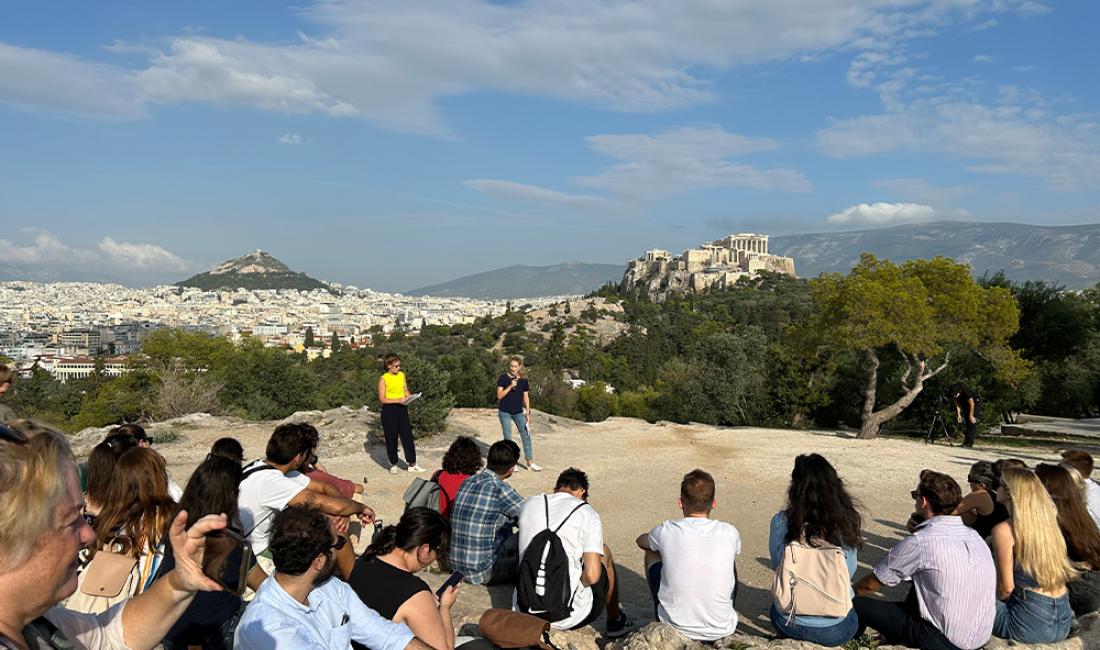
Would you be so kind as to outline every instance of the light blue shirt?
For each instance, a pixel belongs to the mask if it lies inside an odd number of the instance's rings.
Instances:
[[[259,587],[256,597],[246,608],[235,634],[235,646],[241,650],[301,649],[306,650],[349,650],[352,639],[376,650],[402,650],[415,637],[406,625],[393,623],[365,605],[345,582],[336,578],[331,578],[313,590],[308,597],[309,605],[304,605],[288,595],[273,577],[269,577]]]
[[[781,511],[773,517],[770,525],[769,546],[771,561],[773,569],[777,567],[783,556],[785,545],[784,541],[789,527],[785,511]],[[842,618],[819,616],[806,616],[800,615],[795,617],[795,624],[811,627],[828,627],[841,622]],[[850,580],[855,574],[857,567],[857,549],[843,547]]]

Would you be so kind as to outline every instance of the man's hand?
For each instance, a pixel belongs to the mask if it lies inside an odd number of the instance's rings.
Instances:
[[[365,526],[372,524],[375,519],[375,512],[370,507],[364,506],[364,509],[359,513],[357,515],[361,524]]]
[[[202,566],[206,542],[205,538],[208,533],[226,528],[228,520],[224,514],[205,516],[187,530],[187,511],[181,511],[172,523],[169,533],[176,565],[174,570],[168,573],[170,584],[176,591],[192,593],[198,591],[221,591],[222,587],[203,573]]]
[[[347,537],[350,524],[350,516],[334,515],[329,515],[329,516],[333,530],[336,534]]]

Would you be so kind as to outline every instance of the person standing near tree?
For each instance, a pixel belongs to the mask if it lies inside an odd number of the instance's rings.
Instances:
[[[949,389],[949,394],[955,407],[958,423],[963,424],[965,433],[963,447],[973,447],[977,429],[979,412],[979,397],[967,386],[960,384],[954,384]]]
[[[541,472],[541,467],[534,461],[531,437],[529,430],[530,418],[529,383],[521,356],[514,356],[509,359],[508,371],[500,376],[497,385],[498,413],[505,441],[511,439],[511,430],[513,422],[520,433],[528,469]]]
[[[399,437],[403,449],[408,472],[425,472],[416,462],[416,453],[407,404],[412,394],[408,389],[405,375],[401,368],[401,360],[399,356],[391,353],[384,358],[385,371],[378,381],[378,397],[381,404],[381,421],[386,443],[387,455],[390,465],[389,471],[392,475],[398,473],[398,450],[397,446]]]

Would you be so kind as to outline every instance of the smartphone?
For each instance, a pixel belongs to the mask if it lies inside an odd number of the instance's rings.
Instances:
[[[246,537],[233,529],[228,528],[210,532],[206,536],[203,563],[203,573],[227,590],[238,595],[243,595],[247,587],[247,577],[253,563],[253,556],[251,546]]]
[[[441,598],[448,588],[458,585],[464,578],[462,574],[458,572],[454,572],[443,584],[436,592],[437,598]]]

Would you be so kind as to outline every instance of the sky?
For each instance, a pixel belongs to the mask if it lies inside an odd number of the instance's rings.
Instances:
[[[511,264],[543,265],[571,261],[622,263],[650,248],[682,250],[733,232],[792,233],[878,227],[929,220],[958,219],[1056,225],[1100,222],[1100,38],[1100,2],[1029,0],[593,0],[325,0],[283,5],[265,0],[65,3],[45,1],[0,7],[0,270],[40,279],[86,275],[140,285],[174,281],[259,247],[318,279],[384,290],[405,290]]]

